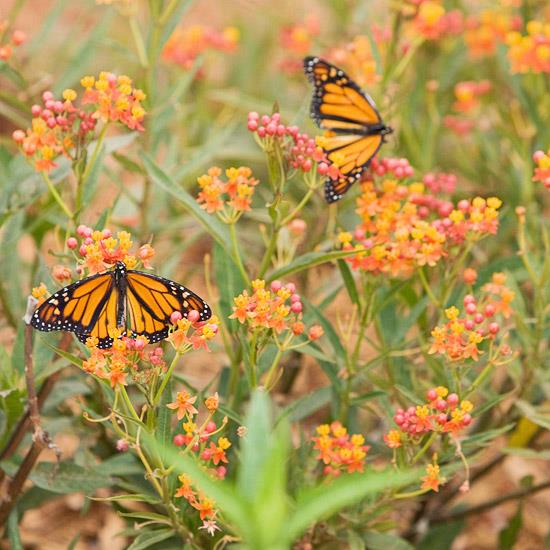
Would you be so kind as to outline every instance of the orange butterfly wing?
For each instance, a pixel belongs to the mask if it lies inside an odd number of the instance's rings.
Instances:
[[[311,115],[318,126],[330,132],[330,135],[321,139],[322,146],[330,161],[339,168],[341,175],[337,181],[327,179],[325,186],[325,196],[328,203],[338,201],[343,195],[360,177],[384,141],[383,135],[392,130],[384,125],[372,99],[359,88],[355,82],[348,77],[344,71],[316,57],[306,57],[304,61],[304,71],[314,86],[314,92],[311,107]]]
[[[150,343],[155,343],[167,337],[170,324],[170,317],[173,312],[177,311],[181,313],[186,319],[190,311],[195,310],[199,312],[199,321],[205,321],[211,317],[212,313],[210,308],[204,300],[187,288],[173,281],[160,277],[142,272],[129,270],[127,277],[127,323],[132,336],[144,335],[148,338]]]

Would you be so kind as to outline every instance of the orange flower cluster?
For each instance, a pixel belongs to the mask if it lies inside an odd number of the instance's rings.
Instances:
[[[444,325],[435,327],[432,331],[433,341],[428,353],[444,355],[451,361],[463,361],[470,359],[477,361],[483,352],[480,348],[481,343],[488,339],[495,339],[501,328],[500,324],[493,319],[498,313],[507,319],[511,314],[511,303],[514,298],[514,293],[504,286],[505,278],[504,273],[493,274],[493,281],[483,286],[482,290],[487,295],[478,303],[473,295],[468,294],[464,298],[464,309],[465,315],[461,317],[459,309],[453,306],[445,311],[448,322]],[[506,355],[510,353],[508,346],[504,345],[499,348],[499,353]]]
[[[95,109],[92,114],[93,118],[101,120],[105,123],[110,122],[119,122],[133,130],[143,131],[144,129],[141,123],[146,113],[141,104],[146,97],[142,90],[133,88],[131,79],[124,75],[118,76],[109,72],[101,72],[98,78],[91,76],[86,76],[81,79],[81,85],[86,89],[82,101],[82,105],[92,105]]]
[[[364,444],[365,440],[364,436],[360,434],[349,435],[346,428],[340,422],[336,421],[329,424],[324,424],[317,427],[316,431],[319,436],[311,438],[314,444],[314,449],[320,451],[316,458],[324,463],[323,474],[338,477],[344,470],[348,473],[359,472],[363,472],[368,451],[371,447]]]
[[[0,61],[6,62],[13,56],[14,48],[23,44],[26,40],[26,35],[23,31],[19,30],[14,30],[11,34],[9,41],[3,44],[0,43]],[[4,37],[7,32],[9,23],[6,19],[0,22],[0,37]]]
[[[215,50],[227,52],[235,52],[239,41],[239,31],[234,27],[227,27],[220,32],[211,27],[200,25],[196,25],[186,28],[177,28],[170,37],[165,46],[162,53],[163,59],[174,63],[187,70],[191,68],[196,58],[201,54],[207,50]]]
[[[509,47],[508,54],[508,59],[510,60],[512,73],[550,73],[550,23],[537,21],[530,21],[526,27],[528,35],[522,35],[518,32],[512,32],[507,35],[506,41]]]
[[[127,375],[137,382],[146,383],[150,382],[154,372],[163,372],[165,368],[165,363],[163,359],[163,351],[161,347],[156,347],[149,351],[145,350],[148,340],[145,336],[139,336],[135,339],[122,336],[122,329],[116,328],[109,328],[109,336],[115,340],[111,349],[99,349],[97,337],[89,337],[86,342],[86,346],[90,349],[90,357],[81,364],[84,371],[101,379],[108,380],[113,388],[122,385],[127,385]]]
[[[171,316],[171,321],[173,325],[170,330],[170,333],[167,339],[179,354],[185,353],[191,349],[196,350],[203,348],[209,352],[208,342],[214,338],[218,332],[218,318],[214,315],[207,321],[199,321],[200,316],[198,311],[189,311],[187,318],[182,318],[181,312],[174,312]],[[190,334],[189,329],[193,329]]]
[[[96,230],[85,225],[80,225],[77,229],[77,237],[69,237],[66,242],[67,247],[72,250],[78,250],[80,266],[76,270],[81,276],[85,269],[89,275],[103,271],[121,261],[125,263],[128,269],[133,269],[142,265],[147,268],[151,267],[149,261],[156,253],[150,244],[141,245],[136,255],[129,253],[133,244],[130,233],[123,231],[118,232],[115,237],[110,229]]]
[[[303,307],[301,301],[300,295],[296,293],[295,285],[291,283],[284,285],[279,281],[273,281],[267,290],[265,280],[257,279],[252,282],[253,294],[249,295],[247,289],[234,299],[233,314],[228,318],[236,319],[242,324],[246,324],[248,329],[252,331],[259,329],[271,329],[278,334],[289,330],[297,337],[305,332],[305,326],[301,320]],[[316,340],[322,336],[324,330],[318,325],[314,325],[309,329],[308,336],[309,340]]]
[[[436,461],[438,456],[434,454],[433,463],[426,465],[426,473],[427,475],[421,478],[422,482],[421,488],[427,490],[439,491],[439,486],[445,483],[446,479],[440,475],[440,468]]]
[[[466,81],[460,82],[455,85],[454,90],[456,101],[453,105],[454,110],[465,113],[472,111],[479,105],[479,97],[488,93],[491,89],[491,83],[487,80],[483,80],[478,82],[472,81]]]
[[[509,15],[501,11],[484,10],[478,15],[468,17],[466,21],[466,29],[464,37],[471,57],[477,58],[495,55],[498,44],[503,43],[510,31],[519,29],[521,25],[521,18],[518,16]]]
[[[546,189],[550,189],[550,150],[546,153],[540,150],[533,153],[533,159],[537,166],[534,171],[533,181],[537,181],[542,183]]]
[[[328,59],[338,66],[343,67],[350,76],[361,87],[371,86],[379,81],[382,77],[377,72],[377,66],[369,37],[360,35],[353,38],[353,40],[341,47],[335,48],[329,51],[327,55]],[[381,40],[377,40],[377,44],[380,50],[386,44]],[[379,38],[382,33],[378,33]],[[374,35],[375,41],[377,35]]]
[[[281,29],[279,40],[283,50],[288,54],[283,58],[279,64],[280,68],[287,73],[291,74],[302,71],[302,58],[311,51],[314,37],[319,34],[319,23],[317,18],[313,16],[307,16],[303,22],[293,25],[285,26]]]
[[[445,9],[439,2],[430,0],[424,0],[420,2],[415,15],[411,22],[411,26],[414,33],[428,40],[436,40],[449,35],[457,35],[461,33],[463,29],[463,17],[461,12],[457,10],[446,12]]]
[[[197,197],[197,202],[209,213],[217,213],[220,219],[226,223],[235,223],[245,211],[251,211],[251,204],[255,186],[259,183],[257,179],[253,178],[251,169],[247,167],[231,168],[226,169],[225,174],[228,181],[224,181],[220,178],[222,171],[217,167],[213,167],[208,170],[207,174],[200,176],[197,181],[201,189]]]
[[[442,386],[434,388],[427,391],[427,403],[406,409],[400,408],[396,410],[393,419],[398,428],[390,430],[384,437],[384,441],[389,448],[395,449],[408,444],[416,445],[420,443],[423,435],[429,432],[444,433],[449,433],[455,436],[472,422],[471,413],[474,407],[470,401],[460,399],[456,393],[449,393],[448,388]]]
[[[30,128],[25,131],[17,130],[13,132],[13,140],[19,144],[24,155],[34,162],[35,170],[41,172],[48,172],[57,166],[54,159],[62,154],[74,162],[94,136],[97,121],[101,120],[105,123],[113,121],[122,123],[130,129],[143,130],[141,123],[145,112],[140,103],[145,97],[142,91],[132,88],[132,80],[125,76],[117,77],[111,73],[102,72],[97,81],[91,76],[85,77],[80,81],[85,90],[81,103],[82,106],[90,105],[92,110],[75,106],[77,94],[73,89],[63,90],[62,99],[56,99],[51,91],[46,91],[42,94],[43,106],[37,104],[32,106],[31,111],[33,117]]]
[[[357,200],[357,212],[363,221],[353,233],[343,232],[338,236],[343,250],[358,251],[347,260],[353,268],[378,273],[389,273],[393,276],[409,275],[419,266],[427,265],[432,266],[449,254],[451,248],[467,240],[477,240],[489,233],[494,234],[498,226],[498,209],[501,203],[497,198],[482,199],[478,197],[471,201],[460,201],[455,209],[450,201],[443,200],[426,191],[426,184],[418,182],[403,186],[394,180],[385,179],[382,183],[382,189],[378,190],[372,180],[362,183],[362,193]]]
[[[177,393],[175,401],[166,406],[176,412],[178,421],[182,421],[183,433],[176,434],[172,440],[177,447],[185,447],[185,451],[189,450],[196,454],[204,469],[213,477],[224,480],[227,472],[226,465],[228,461],[226,452],[232,444],[226,437],[218,437],[216,442],[212,439],[228,424],[225,416],[219,427],[211,418],[218,409],[219,398],[217,393],[206,398],[204,404],[208,412],[207,416],[200,426],[196,423],[198,411],[195,407],[197,397],[191,395],[185,390]],[[218,512],[212,499],[193,488],[191,479],[183,473],[179,478],[180,484],[175,493],[175,498],[184,498],[194,509],[198,511],[203,524],[199,529],[206,529],[212,536],[219,528],[216,523],[216,516]]]

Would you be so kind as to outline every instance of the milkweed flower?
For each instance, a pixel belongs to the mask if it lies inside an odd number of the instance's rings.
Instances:
[[[371,446],[365,444],[365,439],[363,435],[359,434],[349,434],[346,428],[340,422],[336,421],[329,425],[325,424],[321,425],[316,428],[317,436],[313,437],[314,449],[318,451],[317,460],[321,461],[324,465],[323,471],[324,475],[338,476],[344,471],[348,473],[359,472],[363,472],[367,454]]]
[[[26,34],[22,31],[17,29],[12,31],[8,41],[0,44],[0,61],[8,62],[13,55],[14,49],[22,45],[27,40]],[[5,40],[8,36],[9,20],[4,20],[0,22],[0,36]]]
[[[487,235],[496,233],[498,226],[498,211],[502,202],[496,197],[485,199],[478,197],[470,201],[461,201],[456,205],[426,190],[427,185],[422,182],[414,182],[404,186],[395,179],[384,179],[380,186],[369,180],[362,182],[362,194],[358,197],[356,211],[362,221],[352,233],[346,232],[341,233],[338,240],[343,250],[356,251],[346,261],[355,269],[379,273],[389,273],[393,276],[410,275],[417,267],[425,265],[432,266],[451,254],[455,248],[467,240],[476,241]],[[431,185],[436,180],[430,179]]]
[[[437,1],[425,0],[420,2],[415,15],[411,22],[411,27],[413,32],[428,40],[436,40],[449,35],[456,35],[461,33],[463,29],[463,17],[461,12],[457,10],[446,12],[445,8]]]
[[[491,89],[491,83],[487,80],[483,80],[478,82],[472,81],[463,81],[456,84],[454,88],[454,92],[456,99],[455,103],[453,105],[454,110],[460,112],[467,113],[475,109],[479,104],[479,98],[483,95],[487,94]]]
[[[180,312],[174,312],[171,318],[172,324],[167,339],[175,350],[181,355],[192,349],[194,350],[203,349],[209,352],[208,342],[214,338],[218,332],[218,320],[216,316],[212,316],[208,321],[199,321],[199,313],[196,311],[190,311],[187,318],[181,318]]]
[[[511,32],[507,35],[506,39],[509,49],[507,54],[511,64],[511,73],[550,73],[550,24],[543,22],[533,20],[528,22],[526,26],[527,31],[527,35],[521,35],[518,31]]]
[[[438,492],[441,484],[445,483],[446,479],[440,475],[440,468],[436,461],[436,457],[434,457],[434,461],[426,466],[426,473],[427,475],[421,478],[422,482],[421,488]]]
[[[208,26],[200,25],[196,25],[185,28],[178,27],[171,35],[163,49],[162,58],[178,65],[187,70],[191,68],[196,58],[201,54],[207,50],[215,50],[232,53],[237,49],[240,34],[237,28],[233,27],[227,27],[220,31]]]
[[[100,119],[103,123],[117,122],[133,130],[143,130],[142,122],[145,115],[141,102],[146,98],[141,90],[133,88],[131,79],[126,76],[117,76],[111,73],[102,72],[97,79],[92,76],[82,77],[81,84],[85,89],[80,102],[80,108],[77,104],[78,95],[76,91],[71,89],[64,90],[61,98],[55,98],[51,91],[45,91],[42,95],[42,105],[36,104],[31,107],[33,117],[30,128],[25,131],[17,129],[11,136],[20,147],[23,154],[30,160],[34,162],[35,170],[39,172],[48,172],[57,167],[56,158],[62,155],[76,163],[94,136],[97,123]]]
[[[511,15],[501,10],[484,10],[478,15],[469,16],[466,20],[464,38],[471,58],[480,58],[494,55],[499,44],[504,43],[509,32],[514,30],[518,30],[521,26],[522,22],[519,16]]]
[[[537,166],[534,171],[533,181],[537,181],[542,183],[546,189],[550,189],[550,150],[546,153],[540,150],[533,153],[533,159]]]
[[[303,64],[302,59],[312,48],[313,40],[319,33],[319,23],[317,18],[313,16],[307,16],[304,21],[299,23],[282,27],[279,34],[279,41],[282,50],[286,55],[278,64],[283,71],[289,74],[301,72]]]
[[[199,177],[197,181],[201,190],[197,197],[197,203],[209,213],[216,213],[220,219],[226,223],[235,223],[243,213],[251,210],[251,205],[255,187],[260,182],[252,176],[252,170],[248,167],[242,166],[237,168],[229,168],[225,170],[226,181],[221,178],[222,170],[217,167],[211,167],[206,174]]]
[[[301,132],[297,126],[288,126],[282,123],[279,113],[261,116],[256,112],[249,112],[248,117],[248,129],[258,137],[258,142],[264,150],[270,151],[276,143],[281,147],[284,158],[292,168],[307,173],[314,171],[335,180],[339,177],[339,169],[328,160],[322,148],[322,135],[315,139],[306,134]]]
[[[384,441],[389,448],[395,449],[405,445],[419,445],[425,434],[432,432],[443,434],[449,433],[455,437],[473,422],[471,414],[474,408],[473,404],[467,400],[460,400],[457,394],[449,392],[448,387],[438,386],[428,390],[426,394],[427,400],[421,405],[411,406],[406,409],[398,408],[393,417],[397,429],[392,429],[383,437]]]

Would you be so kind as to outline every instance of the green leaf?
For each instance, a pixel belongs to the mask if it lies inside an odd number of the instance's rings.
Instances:
[[[299,398],[285,408],[276,421],[279,422],[288,416],[292,422],[296,422],[306,418],[323,407],[330,403],[333,395],[333,391],[331,387],[323,387]]]
[[[361,307],[359,296],[355,281],[352,273],[348,263],[341,259],[338,259],[337,263],[349,297],[352,302],[359,308]]]
[[[323,484],[313,488],[302,491],[298,496],[294,512],[287,523],[286,528],[290,539],[294,540],[315,522],[328,517],[345,507],[355,504],[367,496],[376,494],[391,488],[395,488],[407,485],[420,479],[422,474],[419,470],[397,471],[390,469],[381,472],[370,469],[365,472],[346,475],[339,478],[329,485]]]
[[[42,337],[42,341],[49,347],[57,354],[67,360],[72,364],[82,369],[83,360],[76,356],[57,347],[50,344],[46,338]]]
[[[368,550],[413,550],[414,547],[402,538],[392,534],[373,532],[368,532],[363,536]]]
[[[159,529],[154,531],[147,531],[137,536],[133,542],[126,550],[143,550],[163,541],[175,535],[175,531],[172,529]]]
[[[526,401],[522,400],[516,400],[515,405],[525,416],[535,424],[547,430],[550,430],[550,409],[548,405],[537,408],[533,406]]]
[[[108,497],[88,497],[92,500],[101,501],[108,501],[121,502],[125,501],[146,502],[152,504],[159,504],[162,502],[158,499],[154,499],[149,495],[138,493],[136,494],[126,494],[116,495]]]
[[[522,528],[522,521],[523,507],[521,501],[518,505],[516,514],[512,517],[505,528],[500,531],[499,536],[499,550],[513,550]]]
[[[98,472],[91,468],[85,468],[72,462],[64,462],[58,463],[42,462],[37,465],[30,478],[36,486],[49,491],[64,494],[76,492],[83,492],[86,494],[92,494],[96,489],[110,485],[114,482],[110,477]]]
[[[267,279],[269,281],[286,277],[289,275],[302,271],[321,264],[353,256],[359,252],[355,250],[347,251],[334,250],[329,252],[309,252],[296,258],[288,264],[269,273]]]
[[[443,524],[438,524],[431,527],[418,544],[417,547],[423,550],[434,550],[451,549],[453,542],[460,533],[464,527],[465,523],[462,521],[457,521],[447,522]]]
[[[214,276],[217,283],[219,294],[219,305],[220,311],[224,318],[228,318],[232,314],[233,297],[239,295],[246,286],[241,274],[235,263],[224,247],[215,242],[213,248],[213,260]],[[233,332],[236,327],[236,323],[229,321],[227,324],[228,328]]]
[[[219,244],[227,250],[230,250],[230,239],[228,229],[214,216],[208,214],[200,207],[192,196],[169,177],[155,162],[147,153],[143,153],[143,160],[145,168],[154,183],[182,203],[182,204],[189,212]]]
[[[172,415],[172,411],[166,406],[173,401],[172,396],[172,381],[170,380],[166,386],[160,400],[157,419],[157,427],[156,432],[159,442],[163,447],[167,447],[172,442],[172,429],[171,425]],[[165,456],[161,454],[162,461],[165,462]]]
[[[15,506],[8,517],[7,528],[7,532],[8,538],[10,545],[10,550],[24,550],[20,535],[18,524],[18,510]]]

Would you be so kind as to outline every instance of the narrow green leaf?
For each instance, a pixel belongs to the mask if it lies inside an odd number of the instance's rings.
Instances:
[[[286,527],[288,533],[291,540],[296,539],[311,525],[315,522],[328,517],[343,508],[354,504],[369,495],[373,495],[391,488],[396,488],[407,485],[420,479],[422,473],[416,470],[402,471],[397,471],[390,469],[383,471],[377,471],[370,469],[363,473],[358,473],[347,475],[337,479],[329,485],[323,484],[311,489],[305,490],[298,496],[295,509]]]
[[[360,301],[358,292],[354,278],[348,263],[341,259],[340,258],[337,262],[342,278],[350,299],[357,307],[360,307]]]
[[[453,543],[464,527],[464,521],[460,521],[448,522],[431,527],[418,544],[417,548],[422,548],[422,550],[435,550],[448,549],[452,548]]]
[[[20,535],[18,523],[18,510],[15,506],[8,517],[7,528],[7,532],[8,538],[10,545],[10,550],[24,550]]]
[[[175,531],[172,529],[160,529],[153,531],[147,531],[137,536],[133,542],[126,550],[144,550],[171,537],[175,535]]]
[[[405,540],[398,536],[386,533],[373,532],[369,532],[364,535],[364,540],[369,550],[413,550],[413,546]]]
[[[147,153],[143,153],[143,160],[145,168],[154,183],[182,203],[182,204],[218,243],[227,250],[230,250],[230,239],[228,230],[217,218],[206,213],[197,203],[192,196],[169,177],[155,162]]]
[[[269,281],[286,277],[286,276],[308,269],[317,265],[352,256],[360,252],[355,250],[349,251],[334,250],[329,252],[310,252],[296,258],[290,263],[269,273],[267,279]]]
[[[97,472],[91,468],[85,468],[74,463],[70,462],[53,463],[43,462],[38,464],[34,471],[31,473],[30,478],[36,486],[57,493],[65,494],[76,492],[83,492],[86,494],[92,494],[96,489],[110,485],[114,482],[110,477]]]

